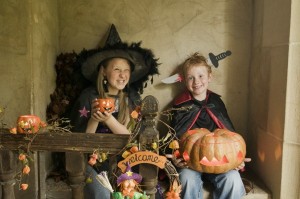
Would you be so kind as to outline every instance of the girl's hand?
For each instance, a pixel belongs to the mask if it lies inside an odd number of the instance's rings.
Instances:
[[[92,103],[92,107],[91,118],[96,121],[99,122],[104,122],[109,119],[112,115],[113,114],[109,113],[106,111],[102,113],[100,112],[100,108],[98,107],[99,103],[98,103],[97,99],[94,99]]]
[[[99,112],[101,111],[97,111],[93,113],[91,117],[92,119],[98,122],[104,122],[108,120],[111,116],[111,113],[109,113],[106,111],[103,113]]]

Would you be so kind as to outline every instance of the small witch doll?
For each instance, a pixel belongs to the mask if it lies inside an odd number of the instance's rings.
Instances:
[[[125,173],[121,174],[117,179],[117,184],[119,188],[119,192],[115,192],[111,195],[113,195],[113,199],[147,199],[150,198],[146,195],[141,193],[142,190],[141,190],[138,185],[142,180],[142,176],[138,174],[131,171],[131,168],[129,164],[127,164],[127,167]]]

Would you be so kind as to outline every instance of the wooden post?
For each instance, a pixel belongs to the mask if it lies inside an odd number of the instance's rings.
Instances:
[[[158,145],[159,136],[158,132],[155,127],[155,118],[157,114],[158,110],[158,102],[156,98],[152,96],[146,96],[142,102],[141,112],[143,116],[142,123],[142,127],[140,128],[140,132],[139,141],[141,150],[148,150],[150,149],[154,152],[158,153],[158,150],[156,149],[150,148],[154,145],[152,144],[155,143]],[[158,169],[156,166],[148,164],[140,164],[139,167],[139,172],[141,176],[142,174],[143,179],[141,184],[142,188],[151,199],[155,199],[157,181]]]
[[[86,162],[84,156],[84,154],[79,152],[66,152],[66,170],[68,173],[68,178],[70,186],[72,190],[72,198],[75,199],[84,199],[84,195],[85,177],[85,168]]]
[[[2,190],[0,193],[2,192],[2,197],[0,197],[0,198],[5,199],[15,199],[14,191],[15,179],[16,172],[17,158],[15,154],[11,151],[6,150],[2,150],[1,152],[0,150],[0,183]]]

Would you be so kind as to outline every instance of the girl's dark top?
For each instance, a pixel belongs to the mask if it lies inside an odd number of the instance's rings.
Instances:
[[[185,132],[191,129],[200,128],[206,128],[211,131],[215,130],[217,128],[225,128],[229,130],[234,131],[234,127],[230,119],[225,106],[219,95],[208,90],[207,93],[206,99],[202,101],[199,101],[193,98],[193,97],[187,89],[180,95],[175,99],[173,107],[174,109],[175,107],[174,114],[172,117],[172,126],[176,132],[177,137],[181,137]],[[177,109],[184,108],[180,110]]]
[[[91,116],[91,109],[92,101],[97,98],[99,98],[99,95],[97,89],[93,86],[94,87],[89,87],[82,91],[82,92],[79,97],[74,104],[69,117],[71,121],[72,128],[72,132],[79,133],[85,133],[87,127],[88,121]],[[131,91],[130,93],[129,91],[128,103],[130,110],[130,111],[134,109],[136,105],[140,105],[141,99],[140,101],[140,97],[137,92]],[[99,173],[101,171],[108,171],[109,169],[109,165],[108,160],[110,159],[107,159],[107,160],[101,163],[97,162],[93,167],[95,171]],[[96,133],[112,133],[110,129],[106,126],[101,123],[99,123],[97,128]],[[118,115],[119,104],[119,100],[118,96],[108,96],[114,98],[115,98],[115,109],[116,109],[112,114],[116,119]],[[88,159],[90,154],[88,154],[87,157]],[[116,157],[119,158],[121,157]]]
[[[72,127],[72,131],[75,132],[84,133],[87,127],[88,121],[91,116],[91,109],[92,101],[97,98],[99,98],[99,95],[97,90],[96,87],[89,87],[84,90],[83,90],[81,94],[74,104],[71,112],[70,117]],[[128,99],[128,103],[131,111],[132,110],[133,110],[140,100],[138,95],[131,92],[131,94],[129,98]],[[96,133],[112,133],[109,128],[101,123],[100,122],[97,128]],[[115,98],[115,110],[112,114],[116,119],[118,116],[119,104],[119,100],[118,96],[109,96],[109,97]]]

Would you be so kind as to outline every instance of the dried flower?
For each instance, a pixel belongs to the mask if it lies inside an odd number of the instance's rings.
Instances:
[[[171,141],[170,145],[169,143],[169,148],[174,149],[179,149],[179,144],[177,140],[172,140],[174,141]]]
[[[129,124],[128,122],[127,128],[130,132],[131,131],[135,128],[135,126],[139,121],[141,121],[142,117],[141,116],[141,108],[142,107],[138,106],[135,108],[136,109],[132,111],[130,115],[131,116],[130,119]]]
[[[44,128],[47,127],[47,123],[43,121],[40,122],[40,127]]]
[[[137,119],[139,115],[139,114],[135,109],[133,112],[132,110],[131,116],[132,118]]]
[[[92,183],[92,181],[93,181],[91,177],[87,177],[86,179],[86,183]]]
[[[122,157],[125,158],[130,155],[133,154],[129,151],[126,150],[122,153]]]
[[[101,153],[101,157],[102,161],[105,161],[107,158],[107,154],[105,153]]]
[[[156,142],[153,142],[151,146],[155,151],[157,148],[158,147]]]
[[[139,149],[137,145],[135,145],[131,147],[130,150],[131,153],[135,153],[139,151]]]
[[[14,128],[10,128],[9,132],[10,130],[10,133],[15,134],[17,134],[17,128],[15,126]]]
[[[20,153],[19,155],[19,159],[20,161],[24,161],[26,159],[26,155],[24,153]]]
[[[177,158],[181,157],[180,156],[180,154],[179,150],[175,150],[173,153],[173,156]]]
[[[21,183],[20,189],[23,190],[27,190],[28,186],[28,184],[23,183],[22,185]]]
[[[30,167],[27,165],[25,165],[23,169],[23,174],[29,174],[30,170]]]
[[[90,164],[92,166],[96,164],[97,162],[98,155],[96,153],[92,153],[94,154],[90,155],[90,160],[89,158],[88,164]]]

